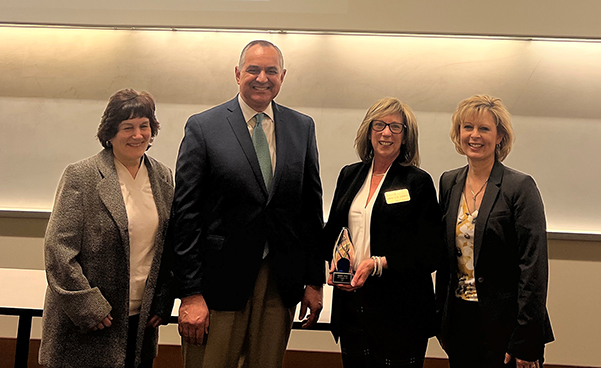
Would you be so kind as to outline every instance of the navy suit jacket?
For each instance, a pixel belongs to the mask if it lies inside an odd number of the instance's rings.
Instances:
[[[546,223],[542,199],[533,177],[506,167],[498,161],[494,163],[476,220],[474,239],[474,262],[477,294],[483,317],[484,328],[496,339],[495,343],[512,355],[523,360],[533,361],[542,358],[545,343],[554,339],[546,307],[548,276],[548,264]],[[437,296],[442,315],[442,329],[441,338],[444,343],[449,319],[449,298],[453,297],[457,284],[457,264],[455,240],[457,214],[468,170],[467,166],[444,173],[441,177],[439,190],[446,230],[445,234],[448,252],[448,271],[437,273]]]
[[[392,164],[377,196],[372,210],[370,234],[370,246],[371,254],[377,256],[386,256],[388,267],[380,277],[369,277],[363,287],[365,305],[371,311],[370,316],[375,331],[365,331],[376,344],[385,344],[391,335],[409,337],[432,337],[438,330],[435,314],[435,299],[431,273],[437,269],[442,258],[443,248],[441,214],[437,201],[435,187],[429,174],[415,166],[403,166],[396,162]],[[322,238],[324,258],[331,262],[334,245],[342,227],[348,227],[348,215],[352,202],[364,183],[372,163],[360,163],[345,166],[340,172],[330,213]],[[331,328],[335,337],[339,336],[340,326],[342,324],[340,303],[343,291],[335,289],[332,309]],[[411,200],[388,204],[385,197],[385,192],[407,189]]]
[[[244,307],[253,289],[266,242],[269,247],[272,268],[284,303],[293,307],[302,297],[305,285],[322,285],[325,279],[324,263],[318,253],[316,237],[323,226],[322,194],[314,122],[310,117],[273,103],[277,159],[271,191],[267,191],[248,129],[237,98],[189,118],[180,148],[175,178],[176,185],[170,229],[170,239],[174,252],[174,271],[180,297],[202,293],[210,309],[223,310],[238,310]]]

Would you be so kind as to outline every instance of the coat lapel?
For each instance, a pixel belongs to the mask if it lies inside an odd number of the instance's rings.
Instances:
[[[482,243],[485,230],[492,208],[498,197],[503,175],[504,167],[500,162],[496,161],[491,171],[486,189],[479,209],[476,221],[474,245],[474,267],[476,266]]]
[[[158,215],[158,225],[155,240],[155,253],[147,281],[145,292],[144,300],[153,300],[154,297],[152,293],[157,286],[164,249],[164,240],[166,235],[169,217],[170,205],[172,201],[172,196],[173,188],[170,177],[161,176],[157,162],[145,156],[145,162],[148,172],[148,176],[151,187],[154,200]],[[143,303],[140,316],[148,316],[152,303]]]
[[[172,185],[166,180],[170,180],[167,178],[163,178],[159,176],[157,170],[154,166],[152,161],[145,156],[145,161],[148,171],[149,180],[150,182],[154,199],[157,209],[159,221],[157,235],[159,235],[169,218],[169,209],[165,206],[160,204],[171,203],[170,199],[165,197],[166,194],[171,192]],[[159,242],[157,246],[161,247],[163,242]]]
[[[249,132],[248,128],[241,109],[238,102],[238,97],[236,97],[229,101],[226,106],[230,114],[226,117],[253,171],[255,178],[262,189],[262,192],[266,198],[268,195],[256,153]]]
[[[97,185],[97,190],[102,201],[119,229],[121,237],[125,246],[129,246],[128,225],[127,215],[116,170],[114,164],[114,157],[111,150],[106,149],[97,154],[97,166],[102,178]]]

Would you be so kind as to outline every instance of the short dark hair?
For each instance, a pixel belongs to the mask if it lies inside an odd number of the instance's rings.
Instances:
[[[160,126],[155,114],[155,102],[153,98],[149,93],[144,91],[138,92],[132,89],[122,89],[113,94],[110,98],[107,106],[102,116],[97,133],[97,137],[103,147],[108,148],[112,147],[109,141],[118,133],[119,124],[123,121],[134,118],[148,118],[150,123],[151,131],[151,137],[155,137],[158,133]]]

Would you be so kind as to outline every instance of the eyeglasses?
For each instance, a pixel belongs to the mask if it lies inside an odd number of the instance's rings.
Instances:
[[[403,132],[403,131],[406,127],[405,124],[399,123],[391,123],[389,124],[379,120],[373,120],[372,123],[372,129],[377,132],[383,131],[387,126],[388,126],[391,132],[395,134],[399,134]]]

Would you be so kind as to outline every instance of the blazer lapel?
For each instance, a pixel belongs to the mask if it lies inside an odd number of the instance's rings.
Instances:
[[[458,219],[457,212],[459,207],[468,169],[466,165],[456,176],[454,185],[451,189],[446,219],[447,242],[449,251],[451,257],[456,257],[455,246],[456,231],[457,219]]]
[[[363,185],[371,167],[371,163],[363,163],[359,171],[353,178],[349,185],[348,189],[342,197],[338,211],[341,214],[348,220],[348,214],[351,205],[356,195]]]
[[[276,157],[277,157],[271,191],[269,194],[269,201],[275,192],[280,180],[285,163],[287,159],[287,152],[286,147],[290,145],[286,144],[286,141],[292,138],[286,134],[290,134],[289,130],[283,129],[286,124],[286,116],[275,102],[272,102],[272,108],[274,116],[273,118],[274,122],[274,131],[276,143]]]
[[[268,195],[256,153],[249,133],[248,128],[240,107],[236,95],[236,97],[228,102],[227,108],[230,113],[226,118],[228,121],[245,155],[253,171],[255,178],[262,189],[262,193],[267,197]]]
[[[129,244],[127,215],[117,173],[114,164],[114,157],[111,150],[105,149],[97,155],[97,166],[102,178],[97,185],[97,189],[100,197],[119,229],[123,244],[128,247]]]
[[[504,167],[500,162],[496,161],[491,171],[486,189],[478,212],[478,216],[476,220],[474,247],[474,267],[476,266],[482,243],[485,230],[492,208],[498,197],[503,175]]]
[[[386,176],[380,188],[379,192],[373,194],[376,196],[372,213],[377,213],[381,211],[386,204],[385,195],[386,191],[392,190],[403,189],[404,184],[405,180],[403,176],[399,176],[399,171],[403,169],[403,166],[395,161],[390,167]],[[360,188],[356,189],[359,190]]]

